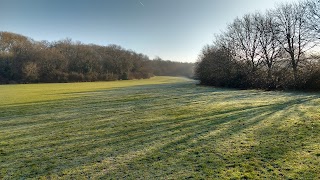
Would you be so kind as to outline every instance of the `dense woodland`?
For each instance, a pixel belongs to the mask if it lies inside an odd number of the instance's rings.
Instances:
[[[245,89],[249,88],[274,89],[295,89],[320,90],[320,58],[319,54],[320,24],[320,0],[311,0],[298,3],[290,3],[279,5],[274,9],[261,13],[247,14],[240,18],[236,18],[227,28],[224,32],[216,36],[213,44],[204,47],[197,63],[196,68],[196,75],[200,80],[202,84],[224,87],[231,87]]]
[[[84,44],[80,42],[75,42],[70,39],[66,39],[54,42],[43,41],[39,42],[25,36],[9,32],[0,32],[0,83],[26,83],[49,82],[69,82],[119,80],[149,78],[155,75],[161,75],[180,76],[193,77],[193,63],[184,63],[169,61],[165,61],[158,58],[154,60],[150,60],[146,55],[137,53],[131,50],[128,50],[116,45],[103,46],[91,44]]]

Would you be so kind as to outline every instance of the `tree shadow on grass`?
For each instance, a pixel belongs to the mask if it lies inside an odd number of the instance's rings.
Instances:
[[[190,88],[191,84],[179,84],[177,85],[160,85],[144,86],[112,91],[103,91],[93,96],[78,97],[62,101],[51,101],[47,103],[35,104],[31,107],[19,106],[15,107],[17,112],[21,108],[27,108],[20,116],[27,115],[23,120],[17,122],[14,113],[11,121],[9,116],[8,124],[2,123],[4,128],[10,130],[19,127],[30,128],[29,132],[24,130],[24,136],[12,134],[6,137],[18,140],[14,144],[17,148],[8,151],[2,158],[8,168],[19,170],[21,174],[17,177],[34,177],[55,175],[66,177],[81,174],[88,177],[97,176],[102,178],[131,176],[133,178],[145,177],[168,176],[172,173],[189,170],[189,174],[194,174],[212,176],[212,173],[205,172],[203,165],[197,158],[212,151],[217,161],[216,173],[225,170],[228,163],[236,158],[240,160],[247,160],[237,156],[227,157],[217,150],[207,149],[200,151],[205,144],[220,143],[263,122],[270,116],[276,113],[289,110],[293,106],[306,103],[317,97],[313,96],[301,96],[272,104],[264,104],[256,106],[248,104],[244,107],[230,107],[224,110],[213,110],[208,112],[195,109],[185,109],[176,105],[196,101],[206,95],[214,94],[223,98],[230,97],[231,92],[208,88],[202,88],[194,89]],[[152,92],[152,96],[126,100],[126,94],[131,93],[135,95],[149,93]],[[251,98],[249,93],[257,93],[250,91],[241,91],[241,98]],[[288,114],[283,113],[277,120],[287,119]],[[262,145],[255,151],[268,152]],[[55,113],[68,114],[62,117],[54,117]],[[34,118],[40,114],[39,120],[29,121],[28,118]],[[149,113],[156,113],[159,117],[150,118]],[[166,107],[153,108],[158,104],[167,105]],[[246,157],[255,157],[259,155],[250,153]],[[163,172],[155,166],[163,166]],[[185,168],[174,164],[186,164]],[[113,109],[105,114],[105,109]],[[42,118],[42,114],[46,114],[48,118]],[[170,168],[164,164],[168,164],[176,168]],[[34,143],[28,142],[30,136]],[[115,95],[111,98],[105,98],[109,95]],[[164,97],[162,90],[167,90]],[[15,164],[7,163],[12,160]],[[189,164],[194,168],[190,170]],[[27,142],[27,147],[22,145]],[[192,110],[198,112],[192,114]],[[286,153],[291,149],[285,149]],[[100,115],[94,118],[93,115]],[[223,127],[223,131],[218,130]],[[214,131],[218,132],[210,135]]]
[[[215,128],[224,123],[234,123],[222,132],[217,135],[210,137],[214,139],[218,142],[228,138],[258,124],[266,119],[271,115],[291,108],[292,105],[296,105],[300,104],[305,103],[311,100],[313,98],[308,98],[304,99],[294,100],[259,108],[254,108],[243,113],[238,114],[234,111],[235,115],[217,120],[213,121],[207,120],[200,120],[195,123],[191,123],[188,127],[183,126],[179,129],[185,129],[181,133],[173,134],[173,137],[169,137],[168,140],[163,138],[163,142],[169,142],[162,146],[153,152],[151,152],[144,157],[140,157],[138,161],[139,164],[150,164],[148,171],[151,172],[141,172],[142,174],[147,173],[151,177],[160,172],[154,172],[154,169],[152,169],[153,164],[161,162],[166,163],[170,158],[174,158],[181,152],[190,152],[194,151],[194,147],[200,147],[205,142],[193,143],[189,143],[193,141],[191,140],[198,139],[209,132],[217,129]],[[220,155],[215,158],[222,159],[220,167],[214,167],[222,171],[226,168],[227,160],[231,161],[235,159],[233,158],[223,157],[223,155]],[[187,153],[186,157],[176,158],[178,162],[173,162],[176,164],[181,164],[185,163],[185,158],[193,156]],[[129,166],[133,169],[129,170],[138,172],[138,169],[133,168],[135,166],[139,167],[136,162],[130,162],[134,165]],[[130,173],[123,171],[119,170],[118,175],[128,175],[130,178]],[[242,156],[246,158],[242,158],[236,157],[238,161],[248,161],[248,156]],[[191,158],[193,161],[186,162],[192,166],[198,160]],[[287,114],[283,112],[283,115],[276,120],[282,121],[280,119],[286,118]],[[206,175],[200,168],[198,173]],[[109,174],[107,174],[101,178],[106,178]],[[207,115],[206,116],[210,119],[215,119]],[[254,158],[258,157],[257,156],[250,154]],[[286,149],[286,151],[292,151],[292,149]],[[168,172],[167,176],[168,175],[174,172]],[[137,174],[132,177],[139,177]],[[183,148],[179,148],[179,144],[182,147]],[[171,165],[175,166],[172,162]],[[277,157],[281,159],[281,156]],[[197,164],[201,166],[201,163]],[[195,170],[193,173],[197,173]]]

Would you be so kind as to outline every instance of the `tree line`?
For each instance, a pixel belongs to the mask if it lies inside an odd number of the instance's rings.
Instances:
[[[236,18],[233,22],[229,24],[226,30],[217,36],[212,44],[204,47],[199,57],[195,70],[196,76],[201,82],[201,84],[225,87],[229,87],[245,89],[252,88],[257,88],[270,90],[275,89],[297,89],[320,90],[320,58],[319,53],[320,25],[320,0],[310,0],[301,2],[281,4],[274,8],[263,13],[255,13],[247,14],[240,18]]]
[[[75,42],[68,38],[58,41],[53,42],[43,41],[36,41],[28,37],[22,35],[9,32],[0,32],[0,83],[26,83],[49,82],[71,82],[94,81],[105,81],[149,78],[155,75],[160,75],[183,76],[192,77],[193,71],[189,71],[195,65],[191,63],[182,63],[170,61],[165,61],[158,58],[151,60],[146,55],[125,49],[117,45],[112,45],[104,46],[92,44],[84,44],[79,41]]]

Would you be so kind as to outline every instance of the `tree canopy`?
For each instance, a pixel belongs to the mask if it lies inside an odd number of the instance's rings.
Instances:
[[[318,47],[320,34],[319,27],[319,8],[320,2],[316,0],[305,1],[305,2],[281,4],[274,9],[269,10],[264,13],[259,13],[247,14],[240,18],[236,18],[228,27],[225,31],[216,37],[213,44],[205,47],[200,56],[196,66],[196,75],[200,80],[202,84],[231,87],[242,88],[281,89],[305,89],[320,90],[320,70],[319,55],[316,50]]]
[[[65,39],[53,42],[43,41],[37,41],[25,36],[9,32],[0,32],[0,83],[23,83],[46,82],[74,82],[87,81],[122,80],[148,78],[157,75],[184,76],[189,77],[193,77],[193,63],[184,63],[169,61],[165,61],[158,58],[155,60],[151,60],[146,55],[125,49],[117,45],[112,45],[104,46],[92,44],[84,44],[80,42],[75,42],[70,39]]]

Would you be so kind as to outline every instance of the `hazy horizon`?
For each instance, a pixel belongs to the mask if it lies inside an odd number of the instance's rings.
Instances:
[[[1,22],[0,31],[8,31],[24,35],[37,40],[42,40],[55,41],[66,38],[70,38],[75,41],[80,41],[87,44],[91,43],[101,45],[117,44],[127,49],[131,49],[139,53],[146,54],[152,59],[158,56],[165,60],[170,60],[184,62],[195,62],[203,46],[212,42],[215,34],[219,33],[226,28],[227,24],[232,22],[233,18],[239,17],[247,13],[261,12],[274,7],[276,3],[289,2],[291,0],[272,0],[268,1],[258,0],[248,0],[244,1],[226,0],[222,2],[217,0],[202,0],[198,1],[190,0],[177,0],[173,1],[167,0],[158,1],[154,0],[114,0],[104,1],[100,0],[88,1],[83,0],[77,1],[64,1],[32,0],[28,1],[18,0],[0,0],[0,18]]]

